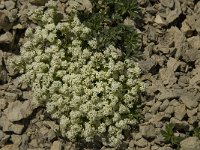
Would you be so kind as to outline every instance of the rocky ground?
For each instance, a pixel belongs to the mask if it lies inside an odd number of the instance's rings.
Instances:
[[[146,84],[146,93],[143,94],[142,99],[144,106],[142,113],[144,120],[132,134],[130,138],[124,141],[124,145],[119,149],[138,150],[171,150],[175,149],[172,145],[166,142],[161,134],[161,132],[169,122],[175,124],[175,136],[186,137],[180,144],[182,150],[200,150],[200,142],[198,138],[192,135],[188,136],[187,133],[200,126],[200,65],[200,1],[196,0],[138,0],[141,10],[140,18],[135,21],[135,25],[142,34],[142,44],[143,58],[139,63],[143,72],[142,79]],[[61,150],[92,149],[110,150],[113,148],[107,148],[96,144],[86,145],[82,142],[73,144],[60,137],[54,130],[58,128],[58,124],[49,117],[44,108],[33,108],[31,105],[31,92],[27,85],[20,85],[17,80],[17,73],[12,70],[7,64],[7,58],[19,54],[19,43],[28,24],[27,16],[27,12],[30,7],[41,7],[38,5],[44,5],[45,1],[35,0],[0,0],[0,96],[0,146],[1,150]],[[65,11],[67,0],[60,0],[60,10]]]

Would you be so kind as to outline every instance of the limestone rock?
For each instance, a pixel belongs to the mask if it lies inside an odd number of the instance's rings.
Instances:
[[[151,138],[149,139],[155,138],[156,134],[155,136],[155,129],[153,125],[141,125],[140,127],[140,131],[143,137],[147,139],[148,139]]]
[[[170,8],[172,8],[174,5],[174,0],[160,0],[160,3],[164,6]]]
[[[59,141],[54,141],[51,147],[51,150],[62,150],[62,143]]]
[[[181,121],[184,117],[186,113],[186,108],[184,104],[181,104],[175,107],[175,117]]]
[[[192,37],[187,39],[188,42],[191,47],[195,49],[200,49],[200,36],[194,36]]]
[[[166,18],[167,23],[171,23],[176,19],[178,18],[182,11],[181,10],[181,6],[179,1],[174,1],[175,3],[174,9],[175,7],[175,9],[171,11],[170,10]]]
[[[165,18],[163,18],[158,14],[157,13],[155,20],[154,19],[155,23],[156,23],[160,25],[167,25],[167,22],[163,19]]]
[[[177,77],[176,79],[174,72],[167,68],[161,68],[159,71],[160,78],[163,82],[163,84],[168,85],[166,84],[170,85],[172,85],[177,81]]]
[[[180,98],[180,99],[186,106],[187,107],[190,109],[194,108],[198,106],[198,103],[195,97],[192,93],[183,93]]]
[[[47,4],[48,0],[29,0],[30,3],[34,5],[41,6],[45,5],[46,2]]]
[[[6,31],[7,31],[11,28],[12,24],[9,19],[7,15],[3,12],[0,12],[0,29],[2,29]]]
[[[0,36],[0,44],[4,43],[8,44],[12,43],[13,39],[13,35],[9,32],[6,32],[6,33]]]
[[[18,121],[22,119],[26,118],[32,113],[32,109],[31,102],[28,100],[22,103],[19,101],[11,102],[8,106],[8,107],[4,112],[7,117],[10,121]]]
[[[24,128],[24,125],[18,124],[14,124],[8,120],[5,116],[4,116],[0,118],[0,125],[2,128],[4,132],[8,132],[11,131],[15,133],[16,134],[21,134]]]
[[[14,2],[10,0],[9,1],[5,1],[4,4],[7,10],[9,10],[9,11],[15,8],[15,2]]]
[[[180,142],[181,150],[199,150],[200,148],[200,142],[198,138],[196,137],[189,137]]]

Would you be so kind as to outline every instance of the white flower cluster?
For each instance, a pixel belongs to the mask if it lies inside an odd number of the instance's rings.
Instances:
[[[54,18],[56,14],[55,4],[51,5],[51,1],[45,6],[49,9],[43,10],[35,10],[41,18],[42,24],[34,28],[27,28],[25,36],[26,41],[21,49],[21,55],[12,60],[12,64],[23,73],[21,80],[31,84],[33,92],[33,100],[36,105],[45,105],[48,111],[53,118],[60,119],[60,126],[63,136],[67,136],[71,140],[75,140],[78,135],[89,141],[93,139],[95,135],[107,133],[108,137],[107,143],[112,146],[117,146],[123,138],[122,130],[129,128],[129,125],[134,124],[135,120],[130,110],[138,99],[138,93],[145,88],[138,78],[140,71],[138,65],[131,60],[123,58],[122,54],[120,50],[111,45],[102,52],[93,51],[96,47],[97,43],[96,38],[88,42],[90,47],[82,49],[82,42],[91,30],[81,24],[76,14],[72,21],[55,23]],[[33,18],[37,18],[34,13]]]

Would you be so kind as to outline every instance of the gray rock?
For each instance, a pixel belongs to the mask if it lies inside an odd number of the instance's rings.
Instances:
[[[190,117],[191,117],[197,114],[198,110],[198,108],[195,108],[191,110],[189,109],[187,109],[187,116]]]
[[[54,131],[52,130],[49,131],[47,137],[48,135],[48,140],[51,141],[56,138],[56,135]]]
[[[174,9],[175,7],[175,9],[171,11],[169,11],[167,16],[166,19],[167,23],[171,23],[176,19],[178,18],[182,11],[181,10],[181,6],[179,1],[174,1],[175,3]]]
[[[19,101],[17,101],[9,103],[8,107],[4,112],[7,117],[10,121],[18,121],[22,119],[27,118],[32,112],[33,111],[32,108],[31,102],[28,100],[22,103]]]
[[[154,126],[150,124],[151,125],[143,125],[145,126],[141,125],[140,127],[140,131],[142,135],[145,139],[149,139],[150,137],[150,139],[155,138],[156,134],[155,136],[155,130]]]
[[[21,143],[22,137],[19,135],[12,135],[11,137],[11,141],[12,141],[14,145],[19,146]]]
[[[160,0],[160,3],[164,6],[170,8],[172,8],[174,5],[174,0]]]
[[[4,110],[6,108],[7,104],[8,103],[6,99],[2,98],[0,98],[0,110]]]
[[[151,107],[150,111],[153,115],[154,114],[158,111],[160,106],[162,103],[163,102],[158,101]]]
[[[160,150],[174,150],[170,147],[166,146],[162,147],[161,146]]]
[[[160,121],[164,119],[168,119],[172,116],[164,112],[159,112],[153,116],[149,121],[149,123],[156,124]]]
[[[193,31],[190,27],[186,21],[183,21],[182,23],[181,30],[186,36],[187,37],[191,37],[193,33]]]
[[[143,60],[139,62],[139,67],[143,70],[141,71],[146,73],[150,71],[156,64],[156,62],[154,60],[150,59],[149,59],[145,61]]]
[[[184,104],[181,104],[175,107],[175,117],[181,121],[183,119],[186,114],[186,108]]]
[[[176,71],[181,64],[181,62],[176,60],[177,59],[175,59],[171,57],[170,57],[167,63],[168,70],[169,69],[173,71]]]
[[[23,92],[22,97],[23,99],[27,100],[31,100],[32,98],[32,96],[33,92],[31,91],[23,91],[22,94]]]
[[[10,139],[10,135],[5,135],[4,133],[4,135],[0,141],[0,147],[4,146],[6,142]]]
[[[0,36],[0,44],[4,43],[8,44],[12,43],[13,39],[13,35],[9,32],[8,32],[4,33],[4,34]]]
[[[60,0],[60,2],[64,3],[68,1],[69,0]]]
[[[173,114],[174,112],[174,106],[168,106],[165,111],[166,114]]]
[[[181,129],[188,130],[189,129],[189,125],[188,122],[184,121],[181,121],[177,119],[174,117],[173,117],[170,119],[170,123],[172,123],[176,125],[174,126],[178,129],[183,130]]]
[[[161,68],[159,71],[159,75],[161,80],[162,80],[164,85],[172,85],[177,81],[177,77],[176,79],[174,72],[167,68]]]
[[[147,146],[148,144],[147,140],[146,140],[143,138],[139,139],[139,140],[135,142],[135,146],[136,145],[141,148],[143,148]]]
[[[6,31],[10,30],[12,25],[12,24],[9,19],[7,15],[3,12],[0,12],[0,29],[2,29]]]
[[[5,135],[3,131],[1,129],[0,131],[0,142],[4,137]],[[1,147],[1,143],[0,145]]]
[[[160,111],[165,111],[165,110],[169,105],[169,100],[167,98],[160,106]]]
[[[0,118],[0,125],[3,129],[4,132],[8,132],[11,131],[17,134],[21,134],[24,128],[24,125],[18,124],[14,124],[8,120],[5,116],[4,116]]]
[[[46,2],[47,4],[48,0],[29,0],[30,3],[34,5],[41,6],[45,5]]]
[[[200,148],[200,142],[198,138],[196,137],[189,137],[180,142],[181,150],[199,150]]]
[[[182,59],[186,62],[193,62],[197,60],[200,56],[200,52],[196,49],[189,48],[191,49],[187,49],[182,55]]]
[[[62,143],[59,141],[54,141],[52,145],[50,150],[62,150]]]
[[[194,49],[200,49],[200,36],[194,36],[192,37],[187,39],[188,42],[190,46]]]
[[[4,92],[5,96],[4,98],[10,102],[12,102],[16,100],[17,100],[18,96],[16,93]]]
[[[14,2],[10,0],[9,1],[5,1],[4,4],[7,10],[10,10],[15,8],[15,2]]]
[[[197,84],[198,86],[200,79],[200,73],[198,74],[197,74],[190,79],[189,82],[190,86],[193,86]]]
[[[135,141],[133,140],[132,139],[129,143],[129,148],[133,149],[135,146]]]
[[[30,143],[28,144],[31,146],[37,148],[38,146],[38,140],[36,139],[32,139]]]
[[[198,105],[198,103],[194,95],[194,94],[187,92],[189,93],[183,93],[180,98],[181,101],[185,104],[187,108],[191,109],[197,107]]]
[[[21,144],[19,148],[21,149],[19,150],[27,150],[28,148],[28,146],[29,136],[25,134],[22,135],[22,140]]]
[[[180,90],[166,90],[162,92],[160,93],[162,94],[158,95],[158,100],[161,101],[168,99],[168,100],[176,98],[179,98],[181,94],[179,93],[183,90],[178,91]]]
[[[160,14],[157,14],[154,21],[156,22],[154,23],[157,23],[159,25],[167,25],[167,23],[165,19],[160,16]]]
[[[143,6],[148,4],[149,2],[149,0],[139,0],[137,1],[139,5]]]
[[[191,126],[192,125],[196,122],[198,122],[197,118],[198,120],[197,116],[191,116],[190,118],[189,116],[188,122]]]

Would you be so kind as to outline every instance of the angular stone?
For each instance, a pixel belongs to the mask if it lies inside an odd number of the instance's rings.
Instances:
[[[0,44],[4,43],[8,44],[12,43],[13,39],[13,35],[9,32],[8,32],[4,33],[4,34],[0,36]]]
[[[198,138],[196,137],[189,137],[185,139],[180,142],[181,150],[200,150],[200,142]]]
[[[181,30],[186,36],[187,37],[193,36],[192,35],[193,31],[190,27],[186,21],[183,21],[181,28]]]
[[[161,146],[160,150],[174,150],[170,147],[166,146],[162,147]]]
[[[153,68],[156,64],[155,60],[149,59],[145,61],[141,61],[139,62],[139,66],[142,70],[142,71],[147,73],[148,72]]]
[[[189,129],[189,125],[188,122],[184,121],[181,121],[177,119],[174,117],[173,116],[170,120],[170,123],[176,124],[175,125],[177,129],[181,129],[188,130]]]
[[[175,9],[171,11],[170,10],[166,18],[167,22],[167,23],[171,23],[176,19],[178,18],[182,11],[181,10],[181,6],[179,1],[175,1],[175,6],[174,7]]]
[[[146,147],[148,143],[147,142],[144,138],[143,138],[139,139],[139,140],[135,142],[135,146],[136,145],[141,148],[142,148]]]
[[[10,121],[18,121],[22,119],[27,118],[32,112],[32,106],[30,101],[29,100],[25,101],[24,103],[22,103],[19,101],[11,102],[8,106],[8,107],[4,112],[7,117]]]
[[[10,0],[8,1],[6,1],[4,2],[6,9],[10,11],[10,10],[15,8],[15,2],[14,2]]]
[[[3,12],[0,12],[0,29],[2,29],[6,31],[10,30],[10,29],[12,25],[12,24],[9,19],[7,15]]]
[[[159,75],[161,80],[162,80],[164,85],[168,85],[166,84],[171,85],[172,85],[177,81],[177,77],[176,79],[174,72],[167,68],[161,68],[159,71]]]
[[[191,110],[187,109],[187,113],[188,117],[191,117],[197,114],[198,110],[198,108],[195,108]]]
[[[175,117],[181,121],[183,119],[186,114],[186,108],[184,104],[181,104],[175,107]]]
[[[176,98],[179,98],[181,94],[180,95],[179,91],[175,90],[167,90],[162,92],[160,93],[162,94],[158,95],[158,100],[161,101],[168,99],[168,100]]]
[[[199,84],[200,80],[200,73],[198,74],[197,74],[190,79],[189,82],[190,86],[195,86],[193,85]]]
[[[200,36],[194,36],[192,37],[187,39],[188,42],[191,47],[195,49],[200,49]]]
[[[177,69],[181,64],[181,62],[180,62],[175,59],[171,57],[170,57],[167,63],[167,67],[171,70],[174,71],[178,70]]]
[[[15,133],[16,134],[21,134],[24,128],[24,125],[18,124],[14,124],[8,120],[5,116],[4,116],[0,118],[0,125],[3,129],[4,132],[8,132],[11,131]]]
[[[160,3],[164,6],[170,8],[172,8],[174,5],[174,0],[160,0]]]
[[[165,110],[169,105],[169,100],[167,98],[160,106],[160,111],[165,111]]]
[[[52,145],[50,150],[62,150],[62,143],[59,141],[54,141]]]
[[[158,101],[151,107],[150,111],[153,115],[154,114],[158,111],[160,106],[162,103],[163,102]]]
[[[156,137],[155,133],[155,129],[153,125],[141,125],[140,127],[140,131],[142,135],[145,139],[151,139]]]
[[[28,144],[31,146],[37,148],[38,146],[38,140],[36,139],[32,139],[30,143]]]
[[[12,141],[14,145],[18,146],[22,143],[21,142],[22,139],[20,135],[12,135],[11,137],[11,141]]]
[[[7,104],[8,103],[6,99],[2,98],[0,98],[0,110],[4,110],[6,108]]]
[[[195,97],[192,93],[183,93],[180,98],[181,101],[185,104],[187,108],[191,109],[197,107],[198,105],[198,103]]]
[[[155,20],[154,19],[155,23],[156,23],[160,25],[167,25],[167,22],[163,19],[165,18],[163,18],[158,14],[157,13]]]
[[[5,99],[9,101],[9,102],[13,102],[13,101],[17,100],[18,96],[16,93],[4,92],[5,94]]]
[[[46,2],[47,4],[48,0],[29,0],[30,3],[34,5],[41,6],[45,5]]]

